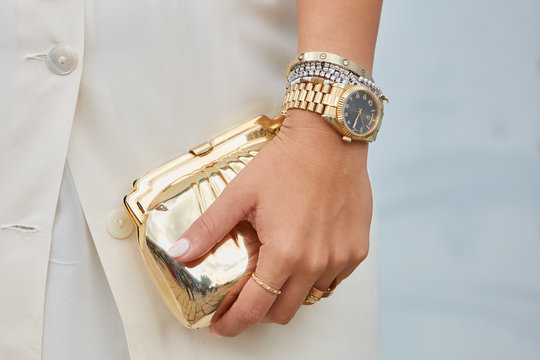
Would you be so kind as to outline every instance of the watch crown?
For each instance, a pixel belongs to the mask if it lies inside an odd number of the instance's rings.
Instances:
[[[350,137],[344,136],[343,135],[342,140],[347,143],[351,143],[352,139]]]

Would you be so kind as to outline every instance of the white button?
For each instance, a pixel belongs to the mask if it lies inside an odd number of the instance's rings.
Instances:
[[[120,209],[110,211],[106,219],[106,228],[109,234],[113,237],[118,239],[122,239],[126,238],[133,232],[134,226],[133,221],[125,211]]]
[[[49,69],[53,72],[59,75],[65,75],[70,73],[76,68],[77,64],[77,55],[75,51],[70,47],[66,45],[61,44],[54,47],[48,52],[47,57],[47,61]]]

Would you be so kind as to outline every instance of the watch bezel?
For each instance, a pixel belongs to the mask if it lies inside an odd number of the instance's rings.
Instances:
[[[374,141],[381,124],[383,112],[383,106],[382,102],[368,86],[360,85],[352,85],[346,89],[340,97],[336,109],[336,116],[337,122],[344,135],[352,139],[353,140]],[[351,95],[358,91],[363,91],[369,93],[373,100],[374,100],[377,112],[376,123],[370,132],[362,135],[355,134],[346,126],[343,114],[344,107],[347,100]]]

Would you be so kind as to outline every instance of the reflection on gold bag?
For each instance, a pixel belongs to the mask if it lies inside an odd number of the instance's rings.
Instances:
[[[261,115],[205,143],[138,179],[133,183],[134,191],[124,197],[124,204],[137,226],[139,246],[146,265],[163,298],[174,315],[181,323],[190,328],[204,327],[217,320],[230,306],[249,277],[243,275],[253,270],[257,260],[259,243],[256,233],[249,223],[241,222],[203,257],[188,263],[183,264],[168,256],[166,251],[220,194],[226,186],[279,130],[284,117],[271,119]]]

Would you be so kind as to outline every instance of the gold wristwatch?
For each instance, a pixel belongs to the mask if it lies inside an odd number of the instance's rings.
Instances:
[[[326,79],[314,78],[304,78],[287,89],[282,104],[282,113],[286,114],[287,110],[294,108],[312,111],[320,114],[342,135],[342,139],[346,142],[357,141],[364,141],[371,142],[375,140],[380,128],[383,115],[383,105],[382,100],[368,85],[354,85],[338,83],[327,83]]]

